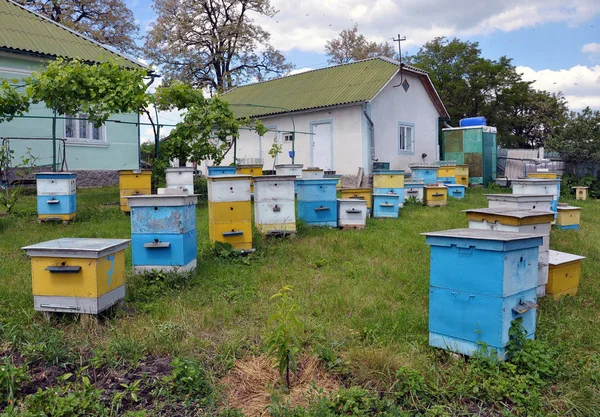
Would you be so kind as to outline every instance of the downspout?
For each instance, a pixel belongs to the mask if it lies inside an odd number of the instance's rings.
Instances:
[[[372,163],[375,159],[375,153],[374,132],[374,124],[368,113],[365,108],[365,110],[362,111],[369,125],[370,131],[370,145],[371,151],[370,166],[369,165],[368,170],[369,174],[372,170],[371,169]]]

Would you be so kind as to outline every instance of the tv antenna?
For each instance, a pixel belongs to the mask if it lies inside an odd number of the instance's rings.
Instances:
[[[402,86],[403,82],[403,73],[402,71],[403,65],[402,61],[401,44],[402,41],[406,41],[406,36],[401,36],[398,33],[397,38],[393,38],[393,42],[398,42],[398,48],[399,52],[398,59],[400,63],[400,72],[401,80],[400,84],[393,86],[394,87],[398,87]]]

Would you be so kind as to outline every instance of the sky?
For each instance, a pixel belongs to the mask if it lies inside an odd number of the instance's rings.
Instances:
[[[255,17],[256,21],[271,34],[271,44],[280,50],[296,68],[296,72],[328,66],[324,48],[326,41],[335,37],[343,30],[358,24],[359,32],[372,41],[389,42],[399,34],[408,38],[402,44],[403,52],[414,53],[426,42],[438,36],[457,37],[462,40],[477,41],[484,57],[495,60],[504,55],[511,59],[525,80],[534,81],[534,87],[552,92],[563,92],[572,110],[580,110],[587,106],[600,111],[600,0],[456,0],[450,1],[428,0],[271,0],[271,4],[278,12],[274,18]],[[143,34],[150,28],[154,18],[151,0],[126,0],[133,12]],[[177,114],[165,114],[165,122],[178,119]]]

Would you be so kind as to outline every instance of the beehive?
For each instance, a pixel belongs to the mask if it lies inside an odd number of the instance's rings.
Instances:
[[[303,164],[278,164],[280,165],[275,165],[276,175],[294,175],[298,179],[302,179],[302,172]]]
[[[549,211],[527,210],[518,210],[502,208],[485,208],[481,209],[475,209],[465,210],[466,216],[469,223],[469,228],[475,229],[521,233],[542,236],[542,245],[539,247],[537,292],[538,296],[544,296],[548,277],[548,266],[551,223],[554,218],[553,212]]]
[[[151,195],[152,181],[152,174],[150,170],[121,170],[119,173],[120,205],[121,212],[130,212],[127,196],[147,195]]]
[[[228,175],[235,175],[236,173],[236,167],[234,166],[207,166],[208,176],[211,176],[209,177]]]
[[[255,195],[254,196],[254,220],[257,229],[266,234],[288,234],[296,232],[295,199],[294,185],[296,178],[294,175],[281,176],[280,175],[255,177],[254,182]]]
[[[197,243],[196,212],[197,196],[193,195],[171,194],[159,195],[135,196],[128,197],[131,210],[132,257],[134,273],[140,273],[150,271],[169,271],[176,270],[188,271],[196,268],[197,260]]]
[[[342,175],[336,174],[324,174],[324,178],[334,178],[337,180],[336,187],[337,190],[341,190],[342,186]]]
[[[446,206],[447,204],[448,190],[446,186],[438,185],[424,185],[424,201],[427,206]]]
[[[527,195],[505,194],[486,194],[489,208],[503,208],[521,210],[531,210],[552,211],[552,202],[553,196],[549,195]]]
[[[65,172],[49,172],[45,173],[36,173],[37,197],[37,206],[38,220],[42,221],[51,220],[60,220],[67,222],[75,218],[76,214],[76,174]]]
[[[454,184],[456,179],[455,180],[456,174],[456,166],[447,165],[437,167],[437,182],[441,181],[445,184]]]
[[[336,179],[314,178],[316,179],[304,179],[296,181],[296,185],[298,204],[298,218],[310,225],[314,226],[337,227],[337,202]]]
[[[411,198],[415,198],[417,202],[422,202],[424,199],[424,183],[421,181],[415,181],[411,179],[410,181],[406,181],[405,184],[404,195],[405,193],[405,201]]]
[[[411,166],[411,180],[422,180],[425,185],[433,184],[437,184],[437,167],[428,165],[418,166],[418,165]]]
[[[373,209],[372,213],[374,218],[398,218],[399,214],[399,195],[391,193],[385,194],[373,194]]]
[[[224,176],[208,177],[208,196],[209,206],[208,210],[209,224],[209,237],[212,242],[222,242],[231,244],[236,249],[242,251],[252,251],[252,238],[250,176],[246,175],[226,175]]]
[[[465,191],[466,187],[464,185],[456,184],[447,184],[446,187],[447,187],[448,197],[458,199],[463,199],[465,196]]]
[[[549,260],[549,275],[547,287],[547,295],[556,300],[566,295],[575,295],[577,294],[581,270],[581,260],[586,258],[585,257],[552,250],[551,249]]]
[[[125,298],[125,250],[130,241],[126,239],[61,238],[21,248],[31,257],[32,271],[32,286],[35,310],[47,312],[56,312],[97,314],[117,303]]]
[[[542,242],[542,237],[528,234],[471,229],[456,229],[424,234],[431,250],[430,265],[429,332],[429,345],[471,356],[482,349],[503,358],[508,341],[511,322],[520,316],[528,338],[534,338],[536,326],[538,247]]]
[[[337,199],[338,207],[338,227],[345,229],[364,229],[366,225],[367,211],[366,201],[353,199]]]
[[[467,165],[457,165],[455,169],[455,183],[458,184],[463,185],[467,187],[469,186],[469,166]]]
[[[537,171],[539,172],[535,172],[527,173],[527,177],[529,178],[546,179],[558,179],[560,178],[559,174],[551,172]]]
[[[316,167],[309,167],[307,168],[302,170],[302,173],[301,178],[304,179],[317,179],[324,178],[324,170]]]
[[[236,174],[241,175],[248,175],[252,177],[263,176],[263,164],[253,164],[243,165],[239,164],[241,165],[237,165]],[[252,195],[254,192],[254,185],[253,178],[250,178],[250,191]]]
[[[528,195],[550,195],[553,197],[551,203],[551,208],[556,214],[557,210],[558,201],[560,194],[560,179],[550,179],[529,178],[525,179],[520,179],[512,180],[512,188],[513,194],[519,195],[523,194]]]
[[[571,188],[575,189],[576,197],[577,200],[586,200],[588,199],[589,187],[577,186]]]
[[[366,200],[367,204],[368,211],[370,212],[372,208],[372,188],[342,188],[340,191],[342,199],[349,199]]]
[[[581,208],[573,206],[558,206],[558,213],[556,222],[556,226],[561,229],[580,229],[580,220]]]
[[[400,208],[404,205],[405,196],[404,183],[404,170],[373,170],[373,194],[387,194],[398,195]]]
[[[176,167],[172,168],[166,168],[166,184],[167,188],[172,189],[179,191],[184,194],[190,195],[194,195],[194,169],[186,167]]]

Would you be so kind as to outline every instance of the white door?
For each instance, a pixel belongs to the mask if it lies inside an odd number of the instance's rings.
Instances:
[[[312,164],[314,167],[318,167],[325,170],[333,170],[333,163],[332,159],[333,151],[333,147],[332,122],[323,122],[323,123],[312,124]]]

